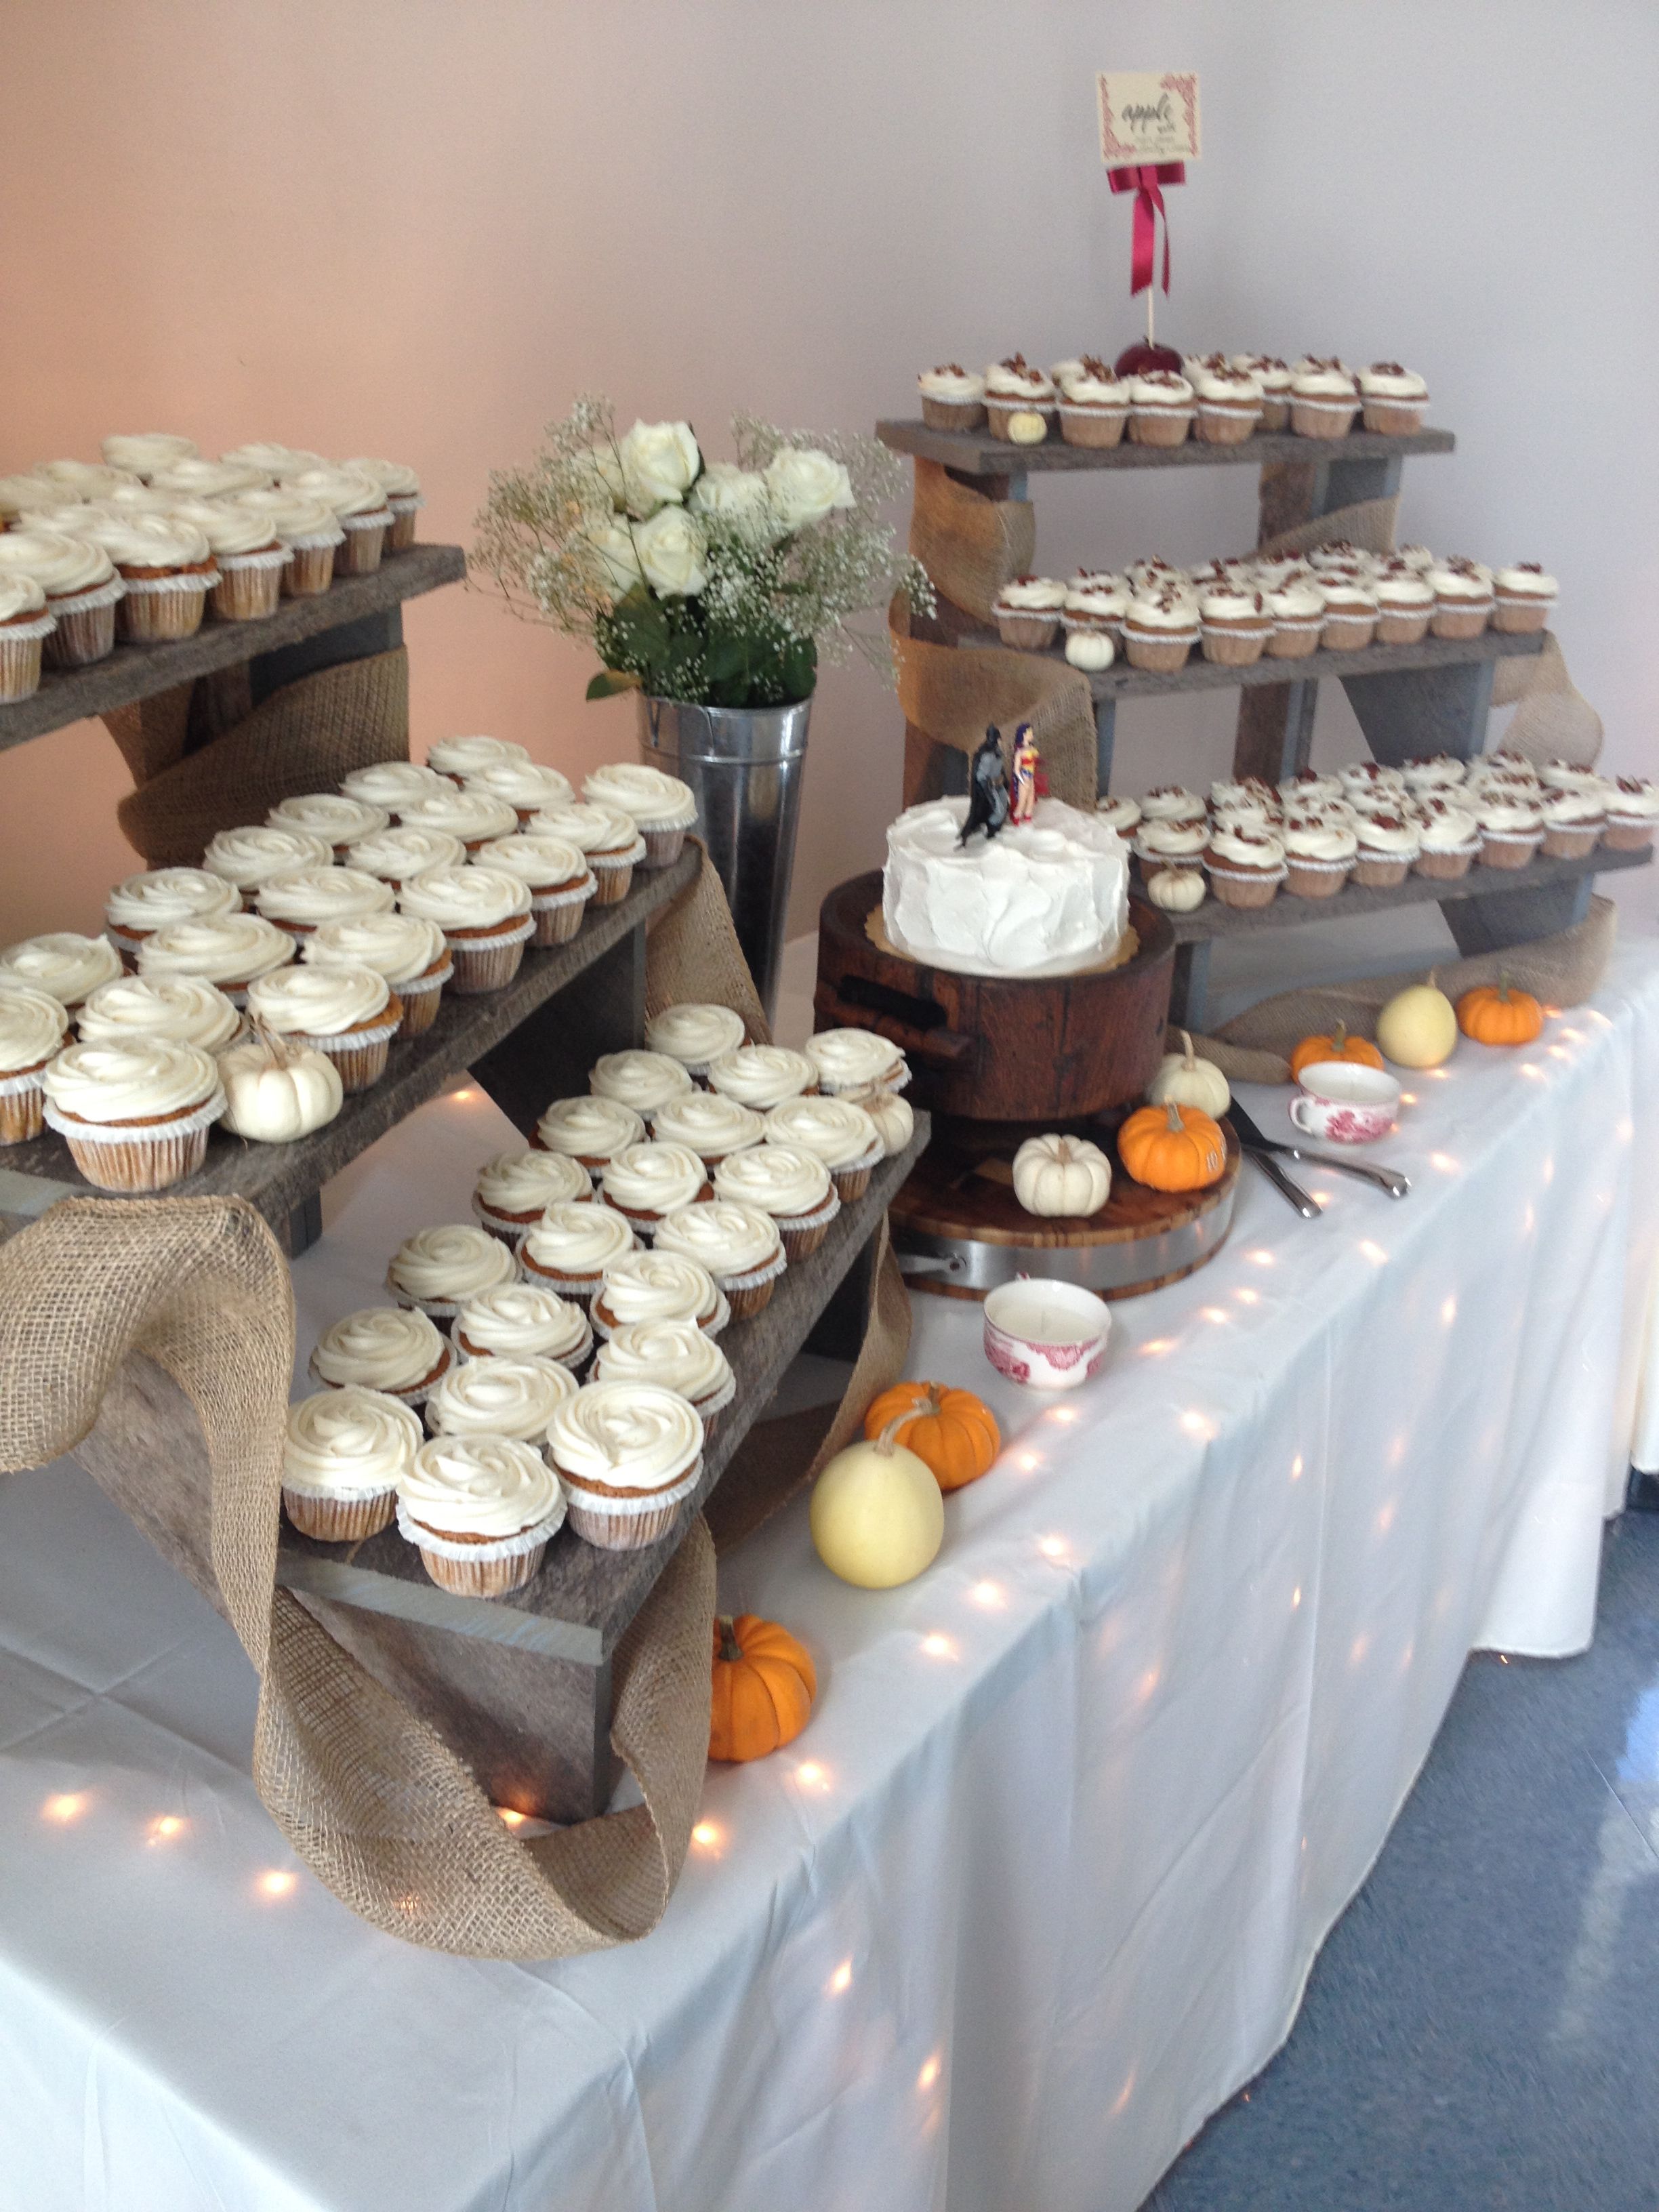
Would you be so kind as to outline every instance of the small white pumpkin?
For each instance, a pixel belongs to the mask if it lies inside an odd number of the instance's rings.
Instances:
[[[875,1124],[889,1158],[899,1152],[910,1142],[915,1128],[914,1109],[902,1096],[878,1086],[869,1086],[851,1095],[851,1101],[860,1106]]]
[[[218,1064],[228,1102],[223,1124],[239,1136],[276,1144],[297,1139],[327,1124],[339,1113],[344,1097],[341,1077],[331,1058],[313,1048],[299,1046],[261,1027],[252,1039],[219,1054]]]
[[[1195,910],[1206,897],[1206,886],[1202,874],[1194,870],[1167,868],[1156,871],[1146,881],[1146,895],[1154,905],[1166,911],[1183,914]]]
[[[1087,1139],[1063,1134],[1046,1134],[1026,1139],[1017,1152],[1012,1170],[1015,1194],[1023,1208],[1033,1215],[1088,1217],[1096,1213],[1105,1205],[1111,1188],[1111,1164],[1103,1151]]]
[[[1078,629],[1067,632],[1064,655],[1070,665],[1085,672],[1101,672],[1110,666],[1116,654],[1111,638],[1102,629]]]
[[[1179,1030],[1185,1053],[1166,1054],[1148,1088],[1147,1096],[1151,1103],[1193,1106],[1214,1119],[1225,1113],[1231,1103],[1229,1082],[1216,1064],[1195,1055],[1190,1034]]]

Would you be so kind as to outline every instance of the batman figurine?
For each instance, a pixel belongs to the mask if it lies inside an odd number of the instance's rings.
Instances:
[[[1000,730],[991,724],[972,757],[969,777],[969,810],[957,842],[963,847],[976,830],[982,830],[988,841],[1001,830],[1010,817],[1011,799]]]

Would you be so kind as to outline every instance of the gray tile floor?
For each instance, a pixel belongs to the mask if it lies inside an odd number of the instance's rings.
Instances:
[[[1150,2198],[1144,2212],[1655,2212],[1659,2206],[1659,1516],[1630,1512],[1608,1528],[1597,1638],[1589,1654],[1565,1663],[1472,1659],[1427,1765],[1369,1882],[1327,1942],[1290,2041],[1260,2077],[1212,2120]]]

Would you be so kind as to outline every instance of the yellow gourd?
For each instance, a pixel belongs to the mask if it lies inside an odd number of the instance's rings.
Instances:
[[[1376,1041],[1388,1060],[1410,1069],[1427,1069],[1439,1066],[1451,1055],[1459,1036],[1456,1012],[1449,1000],[1437,988],[1433,970],[1425,983],[1404,988],[1385,1005],[1376,1020]]]
[[[896,1443],[896,1432],[908,1416],[902,1413],[875,1440],[855,1443],[833,1456],[818,1477],[811,1499],[810,1521],[814,1545],[823,1563],[842,1579],[860,1588],[885,1589],[908,1583],[923,1571],[937,1555],[944,1534],[944,1497],[935,1476],[920,1455]]]

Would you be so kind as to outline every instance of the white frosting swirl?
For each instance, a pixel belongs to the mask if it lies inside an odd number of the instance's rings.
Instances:
[[[764,1126],[761,1116],[752,1109],[716,1092],[694,1090],[673,1097],[653,1111],[652,1133],[660,1142],[688,1147],[708,1161],[762,1141]]]
[[[518,828],[518,812],[511,804],[472,784],[463,787],[451,785],[443,791],[434,791],[402,806],[401,821],[407,826],[447,833],[470,845],[511,836]]]
[[[231,504],[264,520],[281,541],[291,546],[320,548],[340,544],[344,533],[331,510],[321,502],[283,488],[270,489],[263,486],[232,494]]]
[[[708,1079],[714,1091],[762,1112],[816,1085],[817,1072],[811,1060],[801,1053],[775,1045],[747,1045],[720,1056],[708,1068]]]
[[[509,758],[488,762],[463,774],[463,787],[505,801],[521,812],[556,809],[572,804],[574,795],[568,780],[556,769],[527,759]]]
[[[422,1303],[459,1303],[484,1289],[517,1279],[518,1268],[508,1246],[483,1229],[471,1224],[446,1224],[422,1229],[400,1244],[389,1264],[387,1279],[392,1289]]]
[[[1479,826],[1473,812],[1461,805],[1439,802],[1424,810],[1418,827],[1422,850],[1434,852],[1457,852],[1476,843]]]
[[[569,1201],[547,1206],[540,1223],[528,1231],[521,1248],[525,1255],[549,1272],[580,1279],[599,1275],[609,1263],[635,1247],[634,1228],[623,1215],[598,1201]]]
[[[647,1049],[673,1058],[689,1067],[703,1066],[722,1054],[742,1047],[747,1036],[742,1016],[725,1006],[700,1003],[684,1003],[668,1007],[649,1019],[646,1030]]]
[[[374,763],[349,773],[339,785],[342,794],[396,816],[409,804],[451,787],[448,780],[433,769],[404,758]]]
[[[279,471],[282,487],[314,499],[342,519],[369,516],[385,512],[386,495],[381,486],[371,477],[359,470],[326,465],[295,470],[287,467]]]
[[[137,1035],[195,1045],[211,1053],[231,1041],[242,1027],[239,1011],[213,984],[198,977],[182,975],[123,975],[97,988],[80,1008],[77,1023],[79,1036],[84,1042]]]
[[[996,594],[993,611],[1052,613],[1064,609],[1068,594],[1068,586],[1058,580],[1037,576],[1019,576],[1007,581]]]
[[[1461,565],[1452,562],[1437,562],[1427,577],[1437,599],[1471,606],[1491,601],[1493,596],[1492,574],[1478,564]]]
[[[431,1319],[420,1311],[401,1307],[377,1307],[357,1310],[332,1323],[318,1341],[312,1361],[314,1374],[331,1385],[381,1390],[413,1389],[449,1362],[449,1348]]]
[[[800,1098],[787,1102],[771,1110],[764,1119],[766,1142],[773,1149],[786,1146],[817,1157],[831,1171],[868,1160],[882,1144],[875,1123],[863,1107],[843,1097]]]
[[[58,485],[64,496],[73,495],[87,501],[97,499],[123,485],[134,484],[137,480],[132,471],[105,463],[91,463],[71,458],[37,463],[31,472],[37,478]]]
[[[1340,823],[1307,818],[1291,818],[1283,830],[1283,848],[1289,859],[1310,859],[1333,864],[1355,857],[1358,845],[1355,832]]]
[[[424,870],[404,882],[397,898],[402,909],[430,920],[449,932],[486,929],[530,912],[531,890],[522,879],[504,869],[470,864],[456,867]]]
[[[1377,576],[1372,587],[1380,609],[1391,608],[1416,611],[1431,606],[1435,598],[1434,589],[1424,574],[1413,569],[1396,571],[1386,570]]]
[[[1345,793],[1382,791],[1397,796],[1406,789],[1403,771],[1373,761],[1346,764],[1339,772],[1339,778]]]
[[[1559,583],[1554,577],[1543,572],[1537,563],[1524,563],[1500,568],[1495,572],[1492,580],[1497,592],[1503,596],[1534,600],[1542,599],[1553,600],[1559,594]]]
[[[1208,826],[1203,820],[1144,820],[1137,835],[1138,848],[1150,858],[1177,860],[1194,856],[1203,851],[1208,841]]]
[[[1324,599],[1321,587],[1310,581],[1289,580],[1265,595],[1267,610],[1279,623],[1292,623],[1319,620],[1324,613]]]
[[[815,1033],[806,1040],[805,1054],[817,1073],[821,1084],[836,1090],[852,1089],[867,1084],[890,1082],[908,1073],[903,1053],[895,1042],[874,1032],[854,1028],[840,1028]]]
[[[1544,798],[1541,811],[1546,826],[1573,828],[1598,824],[1606,818],[1607,803],[1601,793],[1589,789],[1552,792]]]
[[[536,1358],[566,1361],[583,1354],[591,1339],[591,1329],[581,1307],[537,1285],[514,1283],[500,1285],[466,1301],[454,1320],[453,1334],[471,1352],[516,1359]]]
[[[335,792],[295,795],[278,803],[267,815],[267,824],[311,832],[326,840],[338,848],[388,827],[389,817],[384,809]]]
[[[1359,391],[1364,397],[1417,400],[1428,398],[1426,381],[1419,374],[1406,369],[1398,363],[1379,362],[1360,371],[1357,380]]]
[[[180,1115],[211,1100],[221,1088],[218,1070],[212,1056],[198,1047],[151,1038],[131,1036],[95,1040],[67,1046],[48,1064],[41,1080],[47,1097],[60,1111],[91,1123],[107,1124]]]
[[[486,1163],[475,1182],[474,1197],[481,1207],[498,1216],[540,1215],[549,1205],[588,1199],[592,1189],[588,1172],[573,1156],[546,1151],[528,1149],[501,1153]]]
[[[1129,390],[1132,406],[1143,410],[1190,409],[1194,404],[1196,396],[1192,384],[1183,376],[1170,371],[1153,371],[1130,379]]]
[[[1197,635],[1200,623],[1196,599],[1185,592],[1165,590],[1155,592],[1136,592],[1130,600],[1124,617],[1125,629],[1172,637]]]
[[[641,1115],[618,1100],[589,1096],[553,1101],[544,1110],[538,1123],[538,1136],[547,1150],[592,1160],[607,1158],[623,1147],[643,1139],[646,1126]]]
[[[1126,795],[1101,797],[1097,803],[1097,813],[1121,839],[1130,839],[1141,820],[1142,810],[1139,801]]]
[[[204,860],[204,869],[246,893],[278,878],[331,865],[334,848],[330,841],[308,831],[255,824],[218,831],[209,843]]]
[[[1476,817],[1482,832],[1496,837],[1527,838],[1536,835],[1542,829],[1542,809],[1527,797],[1498,793],[1481,796],[1475,808]]]
[[[390,911],[324,921],[302,942],[300,957],[309,967],[319,969],[364,969],[374,971],[395,988],[424,974],[447,957],[447,945],[442,933],[434,924],[415,916]]]
[[[1550,790],[1595,790],[1605,795],[1609,787],[1606,780],[1599,775],[1594,768],[1574,763],[1560,758],[1553,758],[1543,763],[1538,772],[1540,786]]]
[[[1420,835],[1417,824],[1395,817],[1363,813],[1356,828],[1360,856],[1376,854],[1393,859],[1415,856],[1420,849]]]
[[[501,867],[520,877],[538,896],[563,889],[571,890],[592,884],[586,859],[574,846],[553,836],[532,832],[502,836],[484,844],[478,855],[481,864]]]
[[[41,1066],[59,1050],[68,1030],[70,1017],[62,1003],[46,993],[22,983],[0,989],[0,1074],[8,1075]]]
[[[149,480],[153,488],[183,498],[201,499],[227,496],[267,487],[269,473],[252,465],[227,459],[211,460],[197,456],[185,456],[152,471]]]
[[[257,471],[264,483],[287,471],[307,467],[329,467],[325,457],[306,449],[297,449],[278,441],[248,441],[223,453],[219,458],[222,464],[244,466]]]
[[[718,1199],[754,1207],[787,1220],[816,1212],[832,1195],[829,1170],[821,1157],[801,1147],[769,1142],[726,1158],[714,1169],[714,1185]]]
[[[574,844],[592,861],[609,856],[615,864],[642,857],[645,848],[632,817],[615,808],[579,802],[564,807],[539,809],[529,826],[534,832],[553,835]]]
[[[1016,400],[1025,405],[1041,407],[1053,402],[1055,392],[1050,378],[1041,369],[1026,362],[1019,353],[987,367],[983,381],[986,396]]]
[[[144,975],[184,974],[198,975],[223,988],[236,988],[268,973],[294,958],[295,945],[291,936],[259,915],[247,913],[230,913],[170,924],[153,933],[137,946],[138,971]]]
[[[683,1321],[703,1327],[712,1321],[720,1309],[720,1295],[707,1267],[684,1255],[654,1249],[638,1249],[618,1257],[605,1267],[599,1299],[617,1327],[651,1322]]]
[[[391,991],[383,975],[368,967],[324,967],[287,965],[250,983],[247,1002],[250,1018],[276,1033],[333,1037],[356,1028],[370,1024],[387,1009]]]
[[[605,1164],[600,1180],[605,1202],[629,1212],[662,1214],[695,1201],[707,1182],[704,1163],[697,1152],[678,1145],[648,1141],[623,1147]]]
[[[139,513],[133,514],[94,514],[81,533],[102,548],[123,574],[150,571],[208,570],[211,565],[211,552],[204,534],[195,526],[167,515]]]
[[[100,442],[104,462],[118,471],[146,478],[157,470],[199,455],[196,441],[181,434],[153,431],[137,434],[110,434]]]
[[[13,577],[0,576],[0,625],[10,625],[26,618],[32,622],[43,615],[46,606],[46,595],[43,586],[32,578],[20,574]],[[50,620],[40,627],[40,635],[45,635],[55,626]]]
[[[1465,781],[1466,763],[1455,756],[1443,755],[1409,760],[1401,771],[1407,788],[1413,793],[1436,793],[1461,787]]]
[[[1331,399],[1351,400],[1358,395],[1353,374],[1340,361],[1306,356],[1297,364],[1290,386],[1293,397]]]
[[[453,1365],[434,1389],[426,1404],[427,1420],[435,1434],[507,1436],[536,1445],[544,1442],[556,1407],[576,1392],[578,1383],[567,1368],[549,1358],[490,1357]]]
[[[466,850],[460,840],[449,833],[401,824],[375,832],[347,848],[346,864],[371,875],[398,884],[429,869],[462,866],[466,862]]]
[[[718,1198],[712,1203],[693,1204],[666,1216],[655,1232],[656,1249],[698,1261],[719,1283],[774,1265],[781,1252],[781,1237],[770,1213],[748,1205]]]
[[[64,485],[27,471],[0,477],[0,520],[9,521],[19,516],[49,511],[61,507],[75,496]]]
[[[595,1382],[649,1385],[672,1392],[695,1406],[725,1394],[735,1384],[731,1366],[714,1339],[691,1320],[647,1320],[619,1326],[599,1348],[594,1370]]]
[[[290,1406],[287,1419],[283,1479],[285,1486],[313,1495],[358,1496],[394,1487],[410,1465],[423,1437],[420,1419],[394,1398],[371,1389],[352,1386],[327,1389]]]
[[[515,1536],[562,1515],[562,1496],[558,1480],[539,1452],[514,1437],[482,1434],[435,1437],[420,1447],[398,1486],[399,1498],[413,1522],[436,1533],[498,1540]]]
[[[131,877],[116,886],[106,898],[106,919],[112,925],[132,931],[150,931],[173,921],[237,910],[236,889],[216,874],[200,869],[182,866],[147,872]]]
[[[395,896],[391,884],[371,874],[349,867],[331,865],[280,875],[260,884],[255,899],[259,914],[274,921],[313,926],[327,921],[391,912]]]
[[[384,493],[392,497],[415,497],[420,494],[420,483],[416,472],[408,465],[383,459],[362,456],[348,458],[340,465],[342,468],[362,474],[379,484]]]
[[[629,816],[639,828],[662,830],[690,825],[696,820],[696,798],[685,782],[644,763],[618,763],[599,767],[585,779],[582,788],[584,800]]]
[[[1646,822],[1659,817],[1659,784],[1640,776],[1620,776],[1607,799],[1609,817],[1627,823]]]
[[[1264,395],[1261,380],[1250,369],[1209,359],[1188,374],[1199,401],[1237,412],[1259,405]]]
[[[174,499],[168,510],[173,518],[198,529],[216,557],[228,558],[277,548],[278,538],[268,520],[217,499]]]
[[[982,400],[985,388],[983,378],[955,364],[942,365],[920,374],[917,379],[918,390],[922,396],[955,404],[977,404]]]
[[[0,537],[0,573],[32,579],[51,598],[70,598],[107,582],[115,572],[108,552],[78,532],[34,527],[10,531]]]
[[[1202,821],[1206,813],[1205,802],[1197,793],[1181,787],[1164,787],[1149,791],[1140,801],[1142,816],[1146,823],[1164,820]]]
[[[597,1485],[606,1490],[647,1492],[670,1487],[696,1465],[702,1449],[702,1423],[690,1405],[676,1393],[647,1384],[599,1382],[582,1388],[557,1407],[549,1427],[548,1449],[560,1475],[572,1486]]]
[[[477,773],[487,766],[505,760],[529,761],[528,750],[521,744],[486,735],[471,734],[439,740],[428,749],[427,762],[431,768],[447,777],[462,777]]]
[[[1110,373],[1093,373],[1080,361],[1073,373],[1058,380],[1063,404],[1077,408],[1126,410],[1132,402],[1129,384]]]
[[[1067,586],[1062,609],[1066,617],[1090,618],[1101,623],[1120,623],[1127,611],[1130,596],[1126,588],[1117,583],[1085,582],[1074,577]]]
[[[1331,575],[1324,579],[1318,586],[1328,614],[1357,618],[1376,614],[1377,604],[1374,591],[1360,579],[1340,575]]]
[[[657,1051],[626,1050],[602,1056],[590,1073],[590,1088],[595,1097],[612,1099],[647,1117],[671,1097],[691,1089],[691,1079],[680,1061]]]
[[[58,932],[24,939],[0,951],[0,975],[34,986],[68,1007],[74,1007],[96,987],[123,973],[119,955],[106,938],[87,938],[76,933]]]
[[[1279,836],[1254,821],[1231,824],[1222,821],[1213,826],[1208,843],[1212,863],[1228,869],[1257,872],[1278,870],[1283,864],[1285,849]]]

